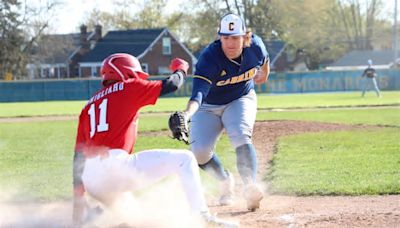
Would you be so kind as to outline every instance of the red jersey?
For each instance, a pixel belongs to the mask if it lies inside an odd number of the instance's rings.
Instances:
[[[152,104],[155,104],[160,94],[162,86],[162,81],[153,81],[138,79],[132,79],[126,82],[121,82],[115,83],[98,91],[88,102],[81,112],[79,119],[78,129],[75,147],[75,152],[84,152],[86,156],[92,156],[97,155],[110,149],[123,149],[129,153],[133,152],[133,148],[136,141],[138,121],[138,112],[141,107]]]

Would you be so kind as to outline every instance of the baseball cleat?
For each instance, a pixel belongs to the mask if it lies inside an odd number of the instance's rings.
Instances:
[[[251,184],[247,186],[246,186],[244,194],[244,196],[247,202],[247,206],[248,210],[253,211],[254,211],[260,207],[260,203],[263,198],[263,193],[261,189],[255,184]]]
[[[227,179],[222,181],[221,184],[220,188],[221,195],[219,201],[220,205],[223,206],[232,205],[234,201],[234,187],[235,185],[234,178],[230,172],[228,171],[226,171],[228,177]]]
[[[226,220],[218,218],[219,217],[214,216],[209,213],[203,213],[202,216],[203,219],[206,224],[206,227],[214,227],[233,228],[238,228],[239,226],[239,222]]]

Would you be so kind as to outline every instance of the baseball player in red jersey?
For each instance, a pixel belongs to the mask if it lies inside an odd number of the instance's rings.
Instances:
[[[152,81],[147,80],[148,74],[143,71],[138,60],[133,56],[123,53],[109,55],[103,62],[101,69],[103,88],[93,95],[83,109],[80,115],[76,140],[73,167],[73,185],[74,189],[73,208],[73,225],[79,227],[84,225],[84,215],[87,208],[84,196],[85,192],[108,208],[113,208],[118,201],[125,200],[135,190],[141,189],[171,174],[178,174],[188,201],[193,212],[210,223],[235,226],[236,224],[221,220],[210,215],[202,190],[197,163],[191,152],[186,150],[149,150],[133,154],[137,133],[139,109],[147,105],[154,105],[158,97],[176,90],[182,85],[189,66],[187,62],[181,59],[175,59],[171,62],[170,69],[174,73],[164,80]]]

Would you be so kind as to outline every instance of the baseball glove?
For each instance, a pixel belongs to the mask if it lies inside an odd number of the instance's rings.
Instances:
[[[187,115],[183,112],[177,111],[170,115],[169,121],[168,122],[169,128],[171,131],[174,139],[185,142],[187,144],[189,144],[189,138],[188,136],[189,132],[188,123],[189,121]]]

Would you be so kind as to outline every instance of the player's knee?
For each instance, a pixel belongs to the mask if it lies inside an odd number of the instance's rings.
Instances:
[[[241,134],[232,135],[230,138],[232,144],[234,148],[236,148],[246,144],[252,144],[252,139],[250,135],[246,133],[239,133]]]
[[[193,145],[192,144],[191,149],[196,159],[198,164],[204,164],[208,162],[212,157],[213,153],[212,154],[212,149],[206,147]]]

